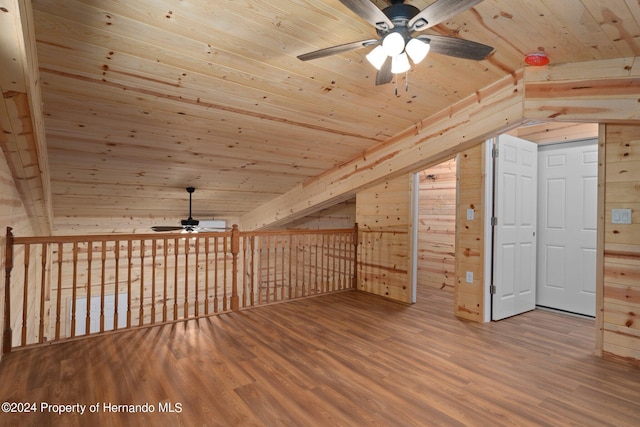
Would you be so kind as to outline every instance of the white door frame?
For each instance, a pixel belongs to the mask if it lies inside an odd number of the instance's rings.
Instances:
[[[484,269],[484,288],[483,292],[484,298],[484,315],[483,322],[490,322],[492,313],[492,303],[491,286],[493,278],[493,229],[492,225],[493,207],[494,198],[493,194],[494,188],[494,164],[493,153],[497,142],[497,138],[493,138],[485,142],[485,171],[486,175],[485,184],[485,207],[484,218],[485,222],[484,227],[484,253],[486,254],[484,258],[485,262]]]

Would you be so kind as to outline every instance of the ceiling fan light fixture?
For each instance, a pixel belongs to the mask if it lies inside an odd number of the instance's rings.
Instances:
[[[405,50],[413,62],[414,64],[418,64],[426,57],[429,52],[430,48],[430,44],[416,38],[412,38],[407,44]]]
[[[409,71],[410,67],[409,59],[406,53],[403,52],[398,55],[392,57],[392,63],[391,72],[394,74],[398,74],[403,73]]]
[[[385,36],[382,42],[382,46],[387,55],[393,58],[403,52],[405,48],[405,41],[403,36],[398,32],[391,32]]]
[[[383,47],[379,45],[366,55],[367,60],[371,63],[372,66],[379,70],[381,69],[386,60],[388,56]]]

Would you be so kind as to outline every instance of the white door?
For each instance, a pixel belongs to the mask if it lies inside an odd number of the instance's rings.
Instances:
[[[582,142],[558,144],[539,147],[539,160],[538,241],[537,305],[591,316],[595,316],[597,194],[598,149],[596,140]]]
[[[535,278],[536,270],[536,216],[537,194],[537,144],[507,135],[502,135],[497,138],[497,154],[495,176],[494,214],[496,221],[494,234],[492,320],[498,320],[535,309],[536,299]]]

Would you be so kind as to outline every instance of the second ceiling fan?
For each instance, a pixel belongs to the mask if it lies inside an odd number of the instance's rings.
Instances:
[[[475,42],[454,37],[429,34],[414,36],[413,34],[432,27],[481,2],[483,0],[437,0],[421,11],[413,5],[404,4],[404,0],[389,0],[390,5],[382,10],[377,7],[369,0],[340,0],[340,2],[376,28],[379,39],[369,39],[335,46],[299,55],[300,60],[306,61],[365,47],[376,46],[367,56],[368,61],[378,70],[376,77],[376,85],[386,84],[392,81],[394,74],[404,73],[410,69],[410,59],[416,64],[422,61],[429,51],[464,59],[479,60],[485,59],[494,49],[490,46]]]

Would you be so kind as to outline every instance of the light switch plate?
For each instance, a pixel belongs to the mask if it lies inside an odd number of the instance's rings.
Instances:
[[[467,271],[466,274],[466,282],[469,283],[473,283],[473,272],[469,271]]]
[[[467,220],[474,220],[474,209],[469,209],[471,208],[467,209]]]
[[[612,216],[611,214],[612,221],[611,219],[612,224],[632,224],[632,209],[612,209]]]

